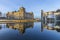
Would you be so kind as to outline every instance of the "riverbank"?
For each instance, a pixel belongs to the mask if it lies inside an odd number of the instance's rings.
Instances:
[[[9,23],[20,22],[34,22],[34,20],[0,20],[0,23],[6,23],[4,22]]]

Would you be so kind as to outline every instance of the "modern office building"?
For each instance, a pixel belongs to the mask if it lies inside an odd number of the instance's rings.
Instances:
[[[57,10],[56,11],[48,11],[48,12],[45,12],[44,11],[41,14],[42,15],[42,18],[45,22],[57,22],[57,21],[60,21],[60,9]],[[43,15],[42,14],[43,14]]]

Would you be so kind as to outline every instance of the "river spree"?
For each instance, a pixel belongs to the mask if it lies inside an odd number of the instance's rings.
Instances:
[[[30,22],[28,23],[5,23],[7,24],[3,23],[5,24],[0,24],[0,40],[60,40],[60,24],[58,23],[49,23],[45,24],[40,22]]]

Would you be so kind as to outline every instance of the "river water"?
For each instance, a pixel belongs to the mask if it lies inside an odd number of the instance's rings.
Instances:
[[[3,23],[5,24],[0,24],[0,40],[60,40],[60,27],[59,23],[49,23],[45,24],[40,22],[30,22],[28,23],[5,23],[7,24]]]

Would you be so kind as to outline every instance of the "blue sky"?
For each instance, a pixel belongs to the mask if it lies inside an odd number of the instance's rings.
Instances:
[[[60,0],[0,0],[0,10],[3,14],[8,12],[9,11],[15,11],[16,10],[17,11],[20,7],[24,6],[22,7],[25,7],[27,12],[31,12],[31,10],[34,14],[34,17],[37,18],[41,18],[41,12],[40,14],[42,8],[44,11],[50,11],[60,9]]]

